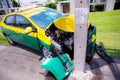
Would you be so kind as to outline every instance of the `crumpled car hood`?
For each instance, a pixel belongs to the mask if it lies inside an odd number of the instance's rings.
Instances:
[[[55,26],[59,29],[67,32],[74,32],[74,15],[67,15],[69,16],[64,16],[54,21]]]
[[[54,21],[55,26],[59,29],[67,32],[74,32],[74,16],[75,15],[71,14],[67,16],[64,16]],[[88,19],[88,28],[90,25],[90,21]]]

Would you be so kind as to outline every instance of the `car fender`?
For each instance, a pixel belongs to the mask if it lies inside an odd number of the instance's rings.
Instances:
[[[42,61],[41,68],[45,69],[49,71],[54,75],[57,80],[61,80],[70,74],[70,73],[73,69],[72,63],[68,55],[69,54],[63,54],[56,57],[52,58],[44,58]],[[69,68],[68,67],[68,71],[65,71],[65,69],[63,63],[59,58],[60,57],[64,59],[62,59],[65,63],[67,61],[68,64],[67,64]]]

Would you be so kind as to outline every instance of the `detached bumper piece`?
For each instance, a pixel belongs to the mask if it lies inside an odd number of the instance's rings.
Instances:
[[[59,56],[48,58],[44,58],[42,61],[42,63],[41,68],[45,69],[49,71],[54,75],[57,80],[61,80],[68,76],[73,69],[72,62],[68,54],[60,54]]]

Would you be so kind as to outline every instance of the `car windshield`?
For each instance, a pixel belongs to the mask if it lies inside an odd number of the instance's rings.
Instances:
[[[49,8],[45,8],[44,10],[43,8],[43,11],[38,13],[31,16],[30,17],[37,25],[43,29],[47,29],[45,28],[55,20],[58,18],[62,17],[63,15],[63,14],[54,10]]]

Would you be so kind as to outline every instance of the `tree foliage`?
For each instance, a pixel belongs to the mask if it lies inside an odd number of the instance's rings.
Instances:
[[[54,4],[53,2],[50,1],[52,0],[48,0],[46,1],[50,3],[51,4],[46,4],[45,7],[47,7],[51,8],[56,9],[57,3],[60,1],[65,1],[63,0],[55,0]],[[65,3],[67,4],[63,4],[64,7],[69,6],[69,3]]]
[[[13,6],[14,7],[20,7],[20,5],[17,1],[16,3],[16,0],[12,0]]]
[[[45,7],[47,7],[51,8],[56,9],[56,3],[49,3],[51,4],[46,4]]]

